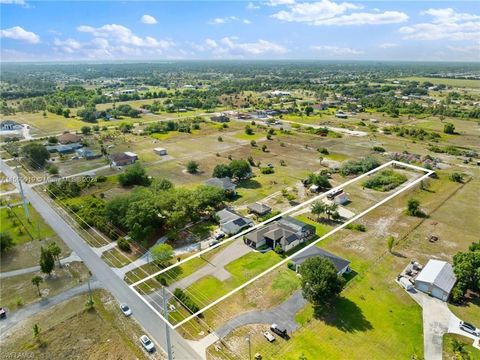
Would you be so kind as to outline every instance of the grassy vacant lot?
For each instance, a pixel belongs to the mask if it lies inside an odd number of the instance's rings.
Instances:
[[[7,278],[3,278],[0,284],[1,294],[1,300],[2,306],[6,307],[10,312],[21,307],[40,300],[36,286],[32,284],[31,280],[34,276],[38,275],[42,277],[43,281],[40,285],[40,291],[44,299],[58,294],[68,289],[85,282],[89,276],[89,270],[80,262],[74,262],[60,268],[56,267],[50,276],[37,272],[30,273]]]
[[[0,209],[0,222],[1,226],[0,230],[11,235],[14,241],[14,246],[1,255],[1,265],[0,267],[2,272],[33,266],[37,265],[40,254],[40,246],[47,246],[49,242],[55,242],[61,247],[62,251],[61,258],[66,256],[71,252],[68,248],[45,222],[41,216],[37,213],[33,207],[29,205],[30,222],[26,221],[24,210],[22,206],[15,206],[10,210],[6,208]]]
[[[406,77],[401,79],[404,80],[423,82],[430,82],[434,84],[444,84],[448,86],[456,87],[475,88],[480,88],[480,84],[476,80],[462,79],[448,79],[444,78],[424,77]]]
[[[107,360],[123,359],[127,360],[140,359],[161,359],[162,355],[158,351],[153,355],[147,356],[140,346],[137,338],[142,334],[142,330],[132,318],[127,318],[122,315],[116,302],[110,294],[103,291],[94,291],[95,310],[86,311],[84,305],[88,298],[86,294],[75,297],[37,315],[15,326],[11,333],[2,341],[2,355],[24,353],[38,359],[78,359]],[[37,323],[41,330],[39,341],[33,339],[32,326]]]

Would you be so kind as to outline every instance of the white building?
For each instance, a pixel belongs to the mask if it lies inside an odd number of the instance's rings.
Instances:
[[[451,291],[457,281],[451,265],[445,261],[435,260],[431,259],[415,279],[415,288],[418,290],[444,301],[447,301]]]

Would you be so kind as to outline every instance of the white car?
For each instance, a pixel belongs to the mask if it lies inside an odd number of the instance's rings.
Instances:
[[[459,325],[460,329],[468,333],[477,337],[480,337],[480,330],[476,330],[478,329],[473,325],[469,323],[462,321],[461,320]]]
[[[275,341],[275,337],[268,331],[264,331],[263,334],[266,339],[270,342],[271,342]]]
[[[142,335],[140,338],[140,342],[147,352],[153,352],[155,349],[155,347],[153,343],[148,337],[147,335]]]
[[[128,306],[127,304],[122,303],[121,305],[120,303],[120,307],[121,311],[125,314],[124,315],[128,317],[128,316],[132,315],[132,311]]]

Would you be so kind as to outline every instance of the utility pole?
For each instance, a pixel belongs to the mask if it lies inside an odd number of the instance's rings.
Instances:
[[[89,295],[90,303],[93,303],[92,294],[91,288],[90,281],[92,274],[89,270],[88,285]]]
[[[27,201],[24,194],[22,183],[19,172],[18,166],[15,167],[18,181],[21,195],[23,205],[25,214],[25,216],[28,222],[30,222],[30,219],[28,206]]]
[[[167,322],[165,323],[166,329],[166,336],[167,348],[168,360],[173,360],[172,348],[171,344],[170,333],[170,328],[168,323]],[[165,319],[168,321],[168,311],[167,307],[166,290],[164,286],[162,287],[163,307]]]
[[[248,336],[246,339],[247,343],[248,341],[249,351],[249,360],[252,360],[252,356],[251,341],[251,336],[249,333]]]

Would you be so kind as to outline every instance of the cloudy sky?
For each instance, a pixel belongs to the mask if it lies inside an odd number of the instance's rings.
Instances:
[[[151,1],[147,2],[119,1],[96,2],[92,1],[75,2],[59,1],[0,0],[1,23],[1,61],[92,60],[223,59],[309,59],[449,61],[480,61],[480,7],[477,2],[447,1],[426,2],[422,1],[334,1],[276,0],[244,2],[240,1]]]

